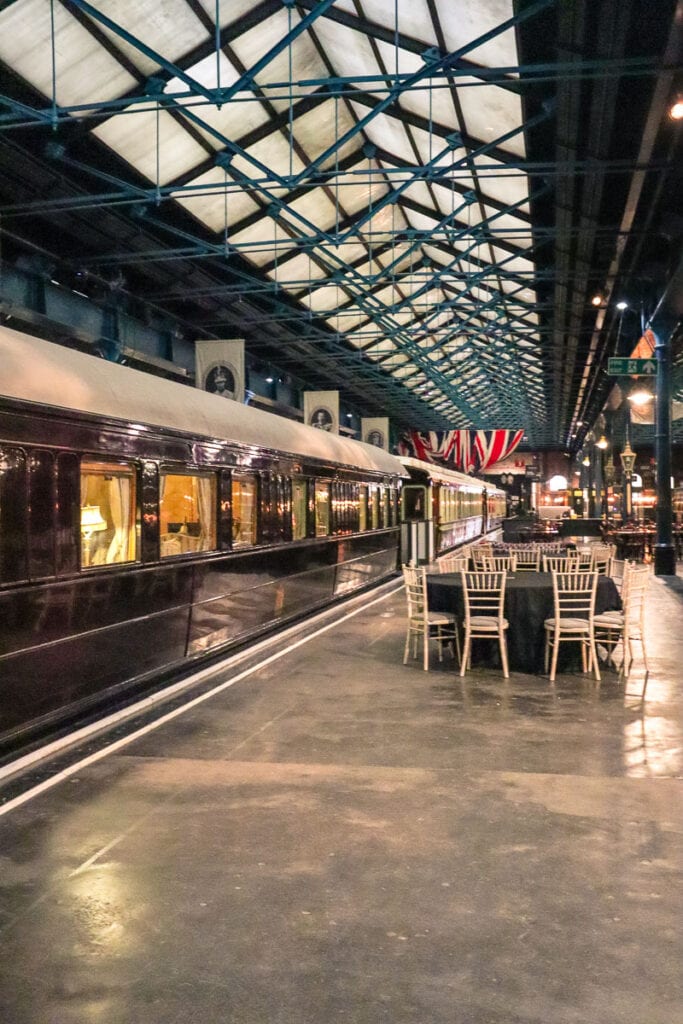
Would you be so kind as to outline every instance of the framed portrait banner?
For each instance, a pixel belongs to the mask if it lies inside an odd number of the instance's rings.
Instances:
[[[389,452],[389,419],[385,417],[378,418],[361,418],[361,438],[364,442],[385,450]]]
[[[241,338],[229,340],[200,340],[195,342],[195,359],[196,385],[207,392],[243,403],[245,394],[244,353],[244,342]]]
[[[304,422],[308,425],[334,434],[339,434],[339,391],[307,391],[303,392],[304,404]]]

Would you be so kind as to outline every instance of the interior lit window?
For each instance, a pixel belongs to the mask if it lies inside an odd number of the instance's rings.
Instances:
[[[232,531],[234,547],[253,545],[257,543],[257,480],[254,474],[233,473],[232,482]]]
[[[375,485],[371,487],[371,529],[378,529],[380,525],[380,487]]]
[[[367,521],[368,501],[368,487],[365,485],[361,485],[359,499],[359,531],[364,531],[368,529]]]
[[[162,472],[160,480],[160,554],[162,558],[208,550],[216,549],[216,479],[214,474],[199,474]]]
[[[307,493],[306,480],[295,476],[292,480],[292,537],[294,540],[305,539],[307,532]]]
[[[328,536],[330,528],[330,484],[316,479],[315,486],[315,512],[316,536]]]
[[[80,518],[81,546],[81,564],[84,568],[132,561],[136,560],[136,517],[135,470],[133,465],[125,463],[85,462],[81,462],[80,484],[81,513]]]

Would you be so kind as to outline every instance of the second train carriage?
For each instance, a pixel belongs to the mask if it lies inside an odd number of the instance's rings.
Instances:
[[[398,560],[397,492],[404,470],[398,459],[378,448],[339,437],[223,398],[0,327],[0,741],[12,746],[62,721],[144,688],[169,671],[245,640],[396,572]]]
[[[410,479],[404,482],[401,491],[401,552],[403,561],[421,563],[434,561],[438,556],[500,528],[506,509],[505,492],[486,482],[461,473],[408,457],[401,457],[401,461]]]

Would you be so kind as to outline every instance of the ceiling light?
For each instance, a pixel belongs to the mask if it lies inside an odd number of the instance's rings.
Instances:
[[[588,455],[587,454],[583,457],[582,461],[582,465],[586,467],[590,466],[590,459]]]
[[[602,450],[606,449],[608,447],[609,443],[607,439],[603,433],[596,443],[596,447]]]
[[[602,306],[603,301],[603,297],[599,294],[595,294],[591,299],[591,304],[596,307]]]
[[[625,311],[628,307],[628,303],[622,300],[623,301],[619,301],[616,305],[616,308],[621,311]]]
[[[669,109],[669,115],[672,120],[679,120],[683,119],[683,97],[678,96]]]
[[[274,379],[271,375],[268,375],[265,379],[267,384],[272,384]]]

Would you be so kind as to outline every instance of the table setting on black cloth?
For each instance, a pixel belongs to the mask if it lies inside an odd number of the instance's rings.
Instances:
[[[519,672],[544,673],[545,621],[554,614],[552,572],[521,572],[507,575],[504,609],[505,616],[509,623],[507,634],[510,668]],[[453,612],[462,624],[464,617],[464,607],[461,574],[427,575],[428,601],[430,610]],[[621,609],[621,600],[614,579],[599,575],[596,595],[595,614]],[[575,669],[580,663],[580,644],[567,643],[560,646],[560,669]],[[491,644],[491,656],[496,657],[494,650],[495,644]]]

